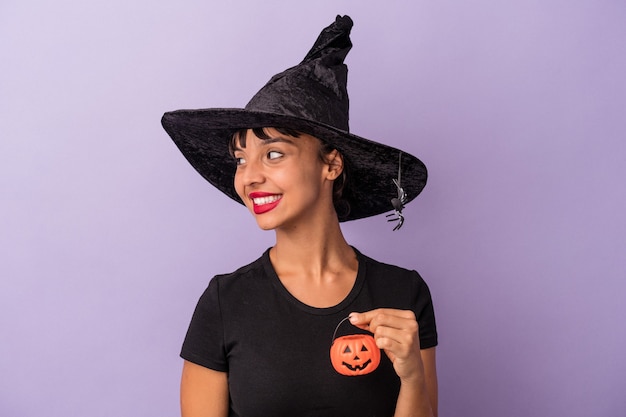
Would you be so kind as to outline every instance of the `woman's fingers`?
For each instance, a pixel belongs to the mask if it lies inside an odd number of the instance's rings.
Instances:
[[[384,350],[394,364],[397,374],[402,377],[407,377],[419,371],[421,366],[419,339],[419,327],[413,312],[409,310],[383,309],[378,309],[360,313],[351,313],[349,317],[352,324],[373,333],[378,347]]]
[[[375,334],[377,328],[381,326],[401,330],[407,329],[410,330],[414,330],[414,328],[417,324],[414,313],[410,310],[382,309],[378,309],[360,313],[353,312],[349,316],[352,324],[360,328],[368,330]]]

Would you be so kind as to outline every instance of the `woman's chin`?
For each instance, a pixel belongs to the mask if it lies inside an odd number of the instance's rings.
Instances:
[[[255,215],[256,220],[258,227],[262,230],[268,231],[270,230],[274,230],[277,226],[276,222],[269,218],[269,216],[259,215]]]
[[[261,230],[267,231],[274,230],[275,228],[274,226],[262,224],[262,223],[257,222],[258,225]]]

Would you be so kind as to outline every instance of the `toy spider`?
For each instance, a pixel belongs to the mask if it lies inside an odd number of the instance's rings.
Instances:
[[[399,162],[398,179],[392,179],[397,188],[397,198],[391,199],[391,203],[394,209],[394,213],[391,213],[385,216],[387,217],[396,216],[395,218],[391,218],[387,220],[388,222],[397,221],[398,222],[393,229],[393,231],[399,230],[402,226],[404,222],[404,217],[402,212],[404,205],[407,201],[407,196],[404,190],[401,186],[401,157],[402,153],[401,152],[399,158]]]

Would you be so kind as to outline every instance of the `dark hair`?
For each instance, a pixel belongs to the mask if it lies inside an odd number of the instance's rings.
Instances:
[[[345,157],[343,157],[343,168],[341,176],[334,180],[333,187],[333,204],[339,219],[342,220],[346,219],[350,212],[350,205],[345,197],[349,195],[349,167]],[[291,128],[279,127],[270,127],[266,128],[253,128],[251,129],[255,136],[261,139],[266,140],[271,138],[265,129],[272,128],[282,134],[294,137],[300,137],[302,133]],[[240,129],[233,134],[229,143],[229,153],[234,156],[234,151],[237,146],[246,147],[246,136],[248,129]],[[319,157],[322,162],[327,163],[331,162],[327,158],[330,153],[337,149],[333,145],[318,138],[321,144],[319,151]]]

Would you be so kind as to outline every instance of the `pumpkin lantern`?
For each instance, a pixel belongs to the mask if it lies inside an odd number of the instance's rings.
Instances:
[[[381,351],[377,346],[375,340],[371,335],[363,334],[353,334],[336,338],[334,334],[330,352],[330,356],[331,362],[335,370],[340,374],[348,376],[357,376],[369,374],[377,368],[380,362]],[[338,328],[345,319],[340,322],[335,331],[335,335]]]

